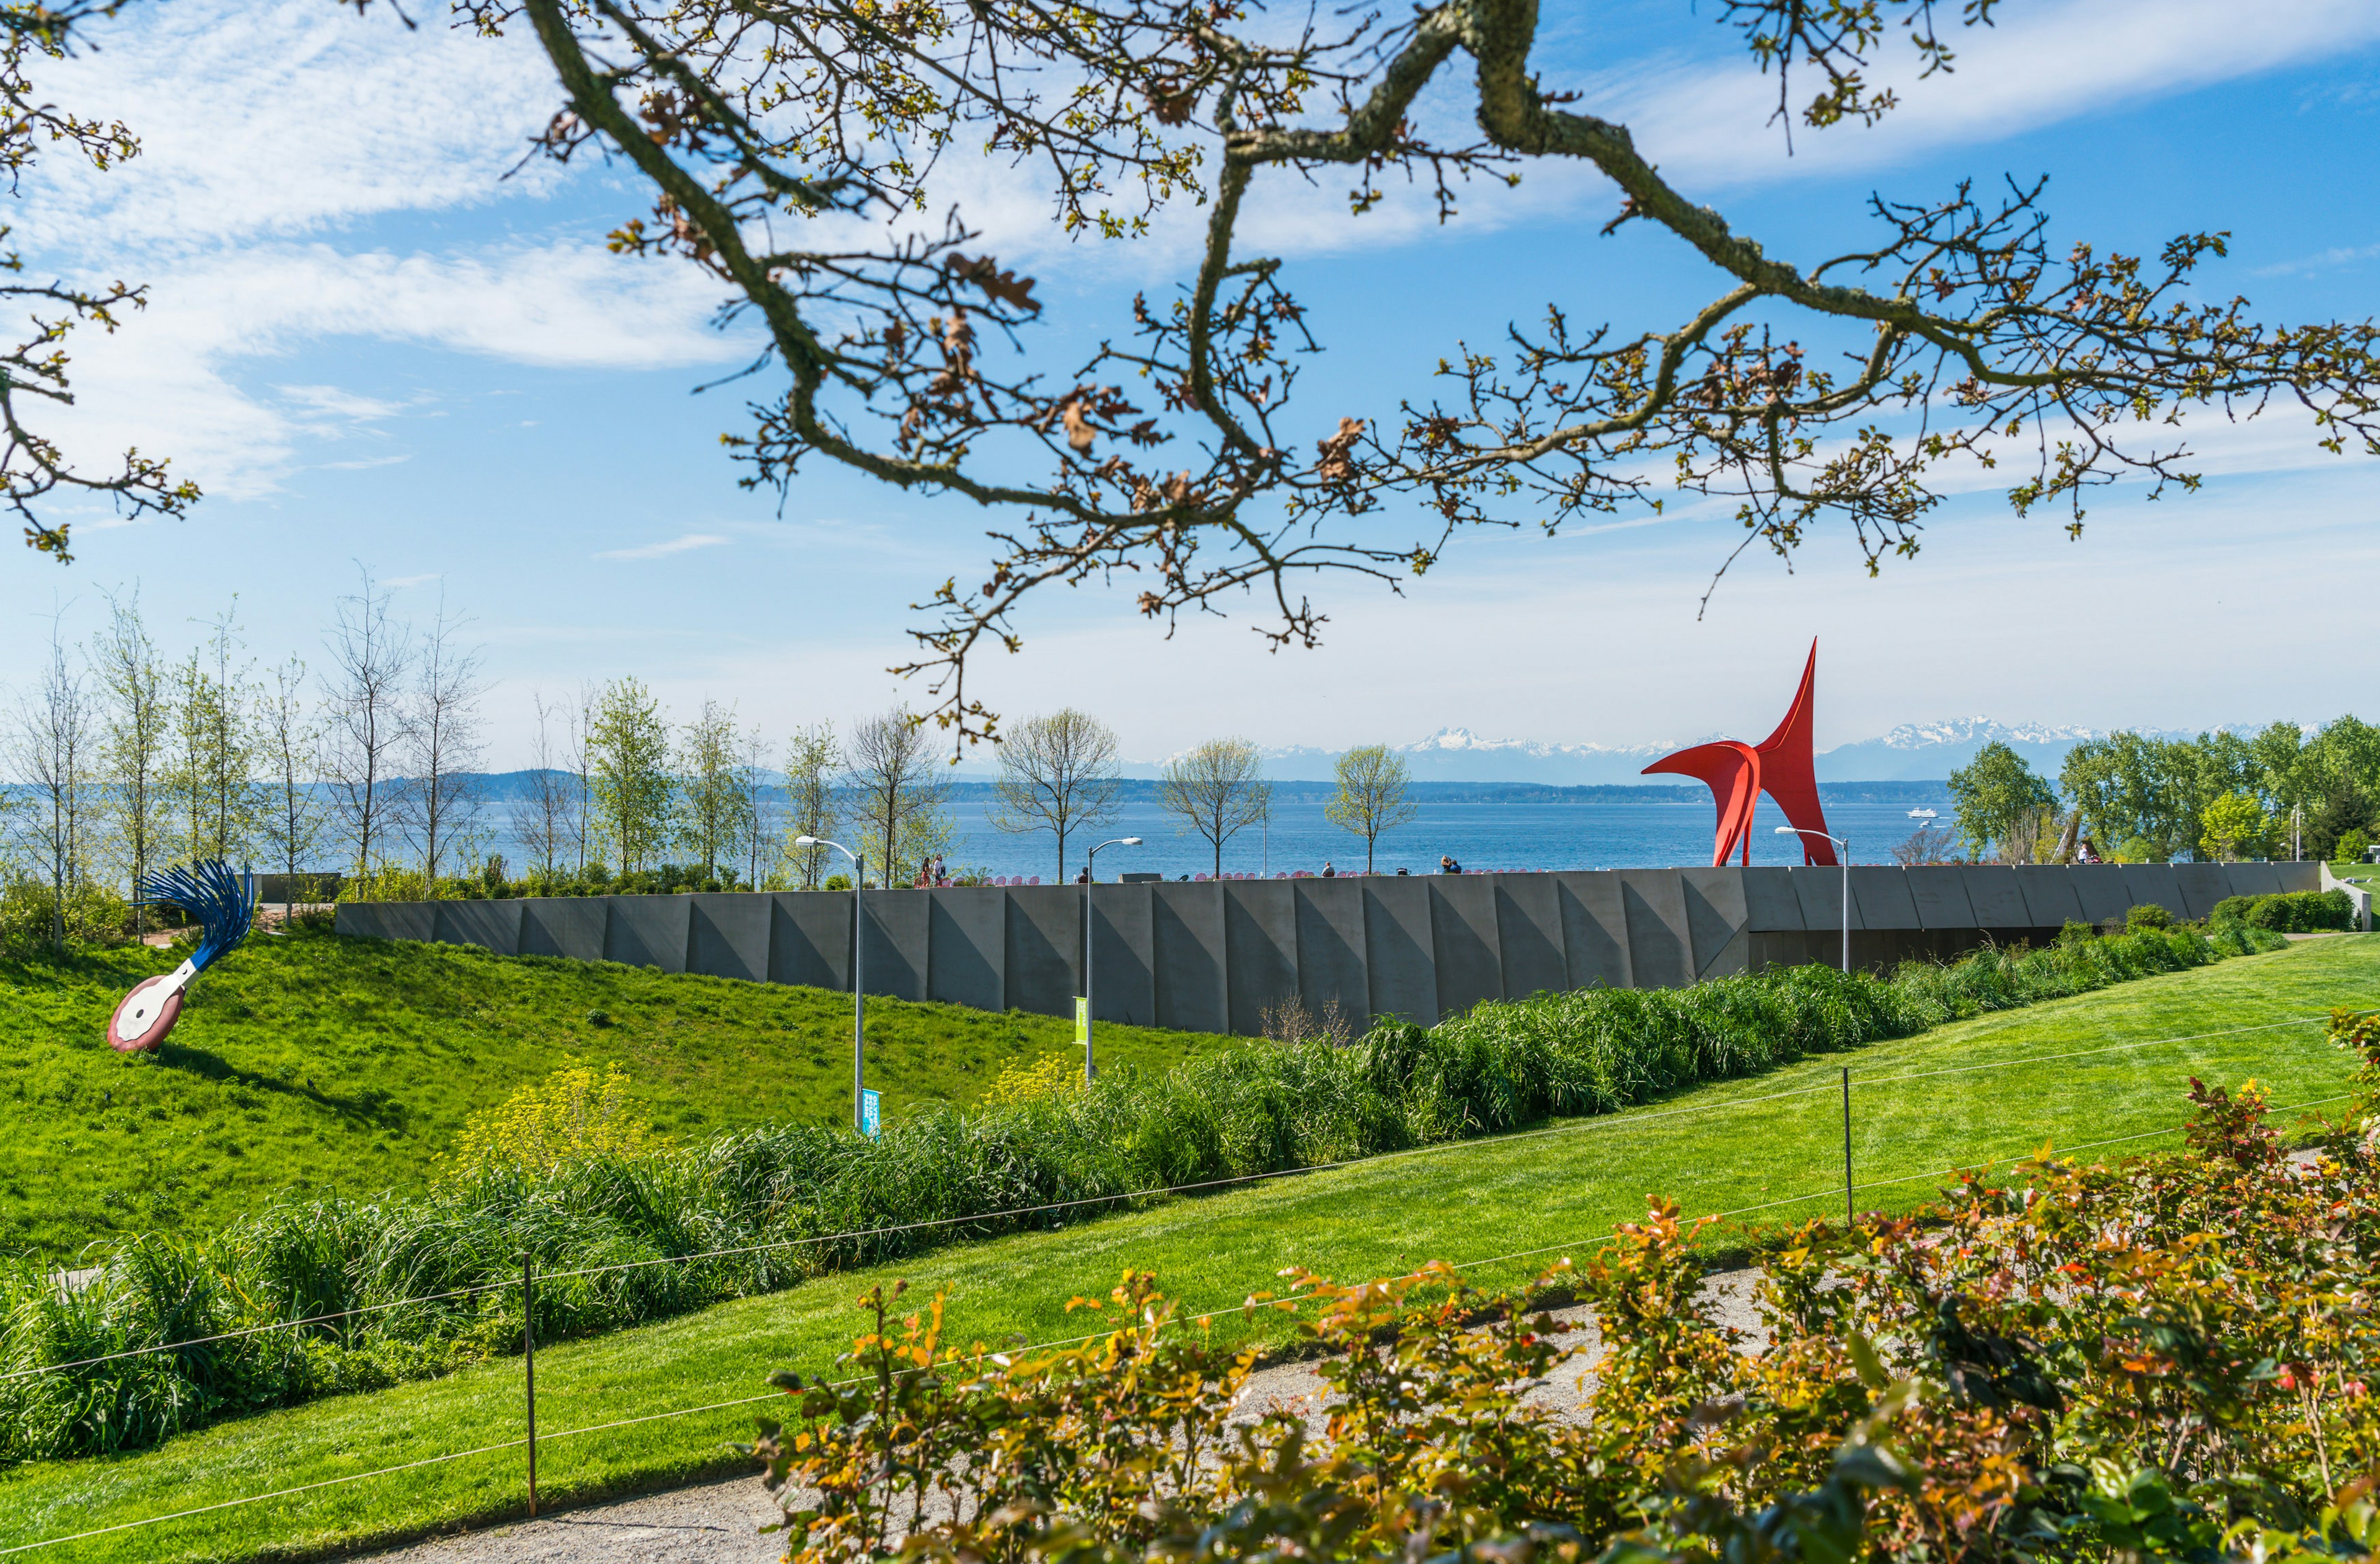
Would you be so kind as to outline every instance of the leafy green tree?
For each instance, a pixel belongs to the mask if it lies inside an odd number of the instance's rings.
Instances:
[[[1118,740],[1113,729],[1087,713],[1071,708],[1025,721],[1003,739],[999,749],[1000,772],[994,784],[998,801],[989,818],[995,829],[1010,833],[1051,832],[1055,840],[1057,881],[1066,878],[1066,843],[1069,835],[1114,818],[1119,806]]]
[[[597,697],[587,740],[589,788],[595,813],[616,853],[618,868],[624,873],[644,868],[668,843],[676,791],[670,770],[672,737],[656,697],[634,676],[613,680]]]
[[[2185,824],[2195,813],[2198,767],[2192,746],[2126,731],[2077,745],[2069,753],[2060,775],[2060,787],[2082,811],[2086,832],[2103,843],[2123,843],[2128,861],[2167,861],[2192,849],[2196,840],[2185,834]]]
[[[2370,795],[2351,776],[2339,779],[2330,793],[2305,817],[2302,831],[2302,849],[2314,859],[2334,859],[2341,838],[2351,832],[2369,832],[2374,822],[2374,811]]]
[[[1336,761],[1337,793],[1325,807],[1326,818],[1366,842],[1366,874],[1374,870],[1378,837],[1386,831],[1410,822],[1418,813],[1418,805],[1408,800],[1410,775],[1405,759],[1382,744],[1353,747]]]
[[[695,720],[682,730],[677,761],[681,799],[679,840],[688,848],[705,880],[716,878],[722,862],[732,863],[743,846],[747,799],[739,772],[738,736],[733,709],[706,697]]]
[[[2033,771],[2029,764],[2008,745],[1996,741],[1985,745],[1971,763],[1951,772],[1949,782],[1961,835],[1970,855],[1978,859],[1996,843],[2010,842],[2018,833],[2020,820],[2055,808],[2057,795],[2048,782]],[[2023,835],[2028,847],[2034,831]]]
[[[2272,820],[2263,802],[2245,791],[2233,791],[2210,801],[2201,812],[2202,834],[2197,846],[2203,860],[2227,862],[2246,856],[2264,856]]]
[[[1220,879],[1221,853],[1226,843],[1240,830],[1269,818],[1270,788],[1261,776],[1261,758],[1255,746],[1243,739],[1217,739],[1205,742],[1166,764],[1160,780],[1159,801],[1162,807],[1184,819],[1183,830],[1194,830],[1207,838],[1212,846],[1215,875]]]

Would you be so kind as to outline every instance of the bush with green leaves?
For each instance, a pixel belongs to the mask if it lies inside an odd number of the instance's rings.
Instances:
[[[1163,1073],[1115,1069],[1087,1088],[968,1110],[928,1105],[866,1139],[844,1128],[773,1124],[633,1157],[600,1156],[548,1167],[468,1165],[423,1196],[288,1202],[214,1234],[136,1240],[95,1256],[96,1279],[63,1292],[47,1265],[0,1266],[0,1373],[443,1293],[441,1301],[242,1338],[197,1352],[135,1357],[0,1381],[0,1461],[128,1449],[222,1417],[443,1369],[513,1348],[520,1337],[519,1255],[559,1276],[536,1292],[540,1340],[604,1332],[947,1243],[1048,1223],[1048,1215],[1001,1215],[1064,1202],[1108,1201],[1137,1192],[1305,1167],[1511,1130],[1546,1118],[1606,1113],[1695,1083],[1736,1077],[1968,1017],[2281,945],[2279,938],[2238,924],[2075,940],[2043,949],[1987,949],[1950,964],[1910,963],[1888,978],[1815,965],[1776,968],[1677,989],[1589,989],[1483,1004],[1432,1027],[1382,1024],[1353,1046],[1250,1041],[1201,1055]]]
[[[2215,927],[2236,926],[2280,933],[2301,933],[2353,929],[2356,921],[2353,903],[2345,891],[2335,888],[2325,891],[2307,891],[2228,897],[2217,903],[2209,918]]]

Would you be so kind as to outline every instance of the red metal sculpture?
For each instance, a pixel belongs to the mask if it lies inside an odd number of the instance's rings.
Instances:
[[[1784,720],[1767,740],[1755,746],[1730,740],[1694,746],[1669,756],[1645,768],[1643,774],[1668,773],[1694,776],[1710,787],[1718,805],[1713,867],[1722,867],[1740,847],[1742,862],[1748,866],[1753,818],[1759,794],[1766,791],[1782,810],[1791,824],[1808,831],[1825,832],[1827,828],[1815,781],[1811,732],[1816,643],[1814,639],[1798,692]],[[1801,836],[1806,865],[1835,866],[1834,844],[1823,836]]]

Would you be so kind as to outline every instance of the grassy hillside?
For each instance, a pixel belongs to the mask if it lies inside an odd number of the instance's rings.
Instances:
[[[1228,1310],[1293,1264],[1348,1278],[1402,1271],[1433,1257],[1471,1264],[1483,1282],[1518,1281],[1560,1254],[1580,1254],[1660,1191],[1696,1213],[1759,1207],[1751,1223],[1781,1225],[1840,1210],[1842,1145],[1836,1070],[1852,1068],[1860,1206],[1888,1210],[1921,1199],[1943,1168],[2013,1159],[2049,1144],[2107,1157],[2174,1144],[2191,1075],[2230,1085],[2255,1075],[2283,1106],[2338,1098],[2354,1062],[2324,1042],[2317,1017],[2334,1004],[2370,1006],[2380,990],[2380,936],[2345,936],[2057,1000],[1676,1095],[1663,1103],[1496,1139],[1449,1145],[1044,1232],[967,1245],[540,1352],[540,1487],[551,1506],[722,1469],[722,1442],[748,1435],[761,1381],[771,1368],[824,1371],[857,1327],[853,1294],[898,1275],[924,1291],[949,1289],[951,1334],[960,1340],[1050,1341],[1090,1328],[1066,1299],[1103,1293],[1125,1267],[1148,1270],[1195,1310]],[[227,1423],[124,1459],[32,1464],[0,1473],[0,1549],[460,1450],[468,1457],[43,1551],[43,1558],[199,1560],[314,1552],[518,1512],[522,1495],[520,1364],[499,1360],[448,1377]],[[1214,1322],[1222,1340],[1281,1339],[1283,1319],[1228,1312]],[[709,1411],[577,1435],[572,1431],[683,1408]],[[1740,1243],[1750,1230],[1731,1223],[1715,1237]]]
[[[546,958],[497,958],[470,947],[358,940],[302,930],[284,940],[258,936],[207,972],[170,1041],[154,1056],[116,1057],[103,1040],[107,1013],[139,977],[170,970],[180,956],[145,948],[53,959],[0,959],[0,1106],[11,1131],[0,1143],[0,1250],[66,1258],[91,1239],[133,1231],[216,1226],[275,1194],[373,1193],[420,1185],[470,1114],[501,1100],[518,1085],[572,1063],[618,1064],[663,1133],[685,1136],[764,1121],[848,1121],[851,1001],[832,992]],[[868,1081],[883,1094],[888,1116],[925,1099],[972,1100],[1011,1059],[1073,1048],[1071,1020],[870,999]],[[1102,1058],[1161,1066],[1219,1038],[1103,1024]]]

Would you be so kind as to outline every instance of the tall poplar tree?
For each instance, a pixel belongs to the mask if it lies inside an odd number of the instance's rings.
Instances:
[[[168,678],[140,614],[137,592],[127,599],[110,599],[110,622],[91,645],[91,661],[100,685],[99,746],[102,808],[110,828],[115,854],[135,898],[141,880],[157,866],[166,834],[164,782],[171,740],[172,703]],[[147,907],[136,903],[133,911],[135,934],[146,932]]]

